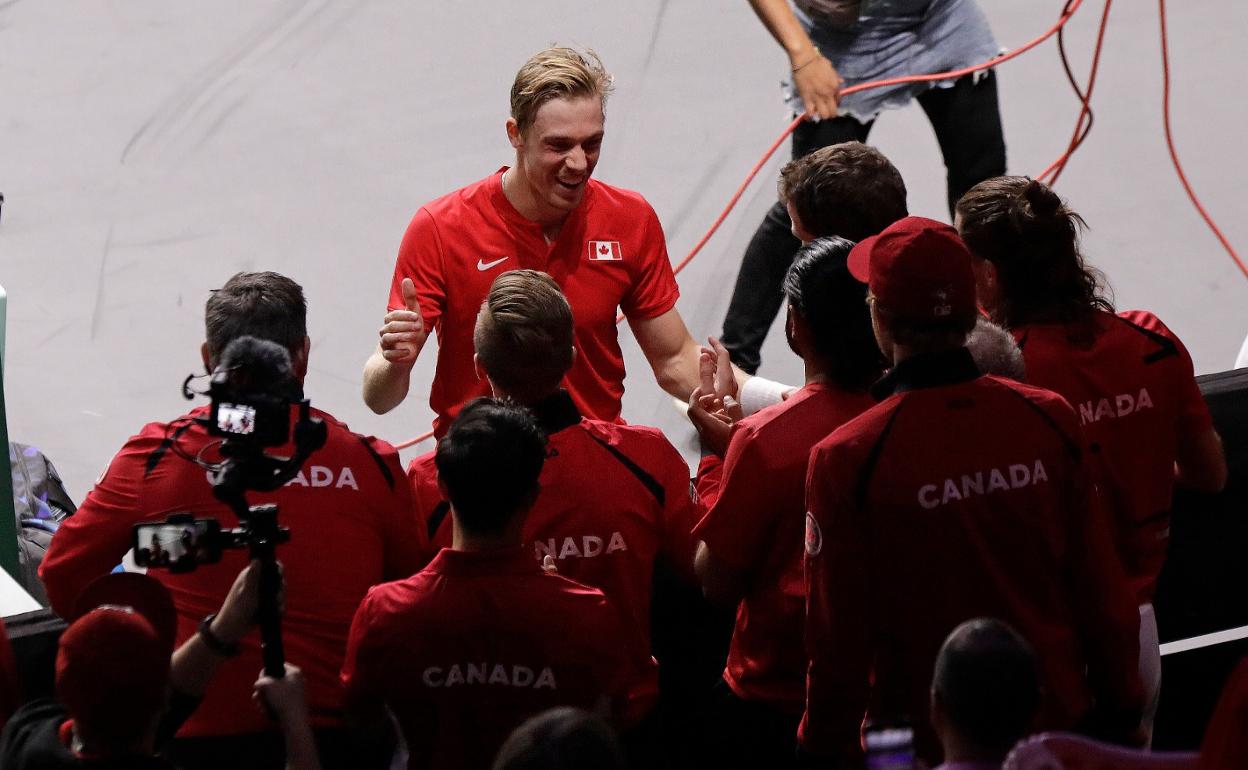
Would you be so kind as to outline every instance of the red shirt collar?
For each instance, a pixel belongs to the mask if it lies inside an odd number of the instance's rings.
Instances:
[[[503,575],[540,573],[541,569],[529,550],[520,545],[513,548],[496,549],[485,551],[464,551],[444,548],[435,556],[426,569],[443,575],[454,576]]]
[[[502,218],[513,225],[537,231],[540,235],[541,225],[523,216],[513,205],[503,192],[502,183],[503,174],[508,170],[509,166],[501,166],[487,181],[489,197],[495,209]],[[561,230],[561,234],[575,230],[571,225],[584,218],[591,206],[594,193],[592,179],[587,182],[582,200],[575,210],[570,213]]]

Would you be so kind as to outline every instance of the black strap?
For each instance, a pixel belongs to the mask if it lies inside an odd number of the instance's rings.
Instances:
[[[666,493],[663,487],[656,479],[608,442],[590,433],[590,438],[603,447],[633,474],[649,491],[656,499],[660,507],[665,506]]]

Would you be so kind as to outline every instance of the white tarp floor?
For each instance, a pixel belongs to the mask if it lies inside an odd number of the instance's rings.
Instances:
[[[511,79],[524,58],[553,41],[593,46],[617,77],[598,178],[645,193],[665,225],[673,261],[682,257],[712,221],[744,174],[788,120],[777,88],[786,62],[743,0],[639,0],[627,3],[542,0],[514,3],[289,0],[201,2],[0,0],[0,190],[7,198],[0,223],[0,282],[10,293],[5,375],[10,436],[42,447],[60,467],[72,496],[80,500],[120,444],[146,421],[171,419],[188,408],[178,393],[183,376],[198,369],[206,293],[238,270],[273,269],[297,279],[308,291],[313,349],[308,396],[357,430],[399,442],[428,428],[427,390],[434,356],[418,364],[412,394],[396,412],[378,417],[359,398],[361,365],[375,343],[400,236],[417,207],[510,161],[503,128]],[[1094,100],[1096,128],[1057,186],[1090,224],[1086,252],[1109,276],[1120,307],[1152,309],[1188,343],[1200,373],[1230,368],[1248,325],[1248,286],[1188,203],[1169,165],[1161,125],[1161,74],[1156,3],[1116,3]],[[1191,179],[1233,244],[1248,246],[1248,155],[1236,149],[1245,116],[1242,41],[1248,31],[1248,8],[1231,0],[1181,0],[1170,7],[1176,138]],[[1036,174],[1064,148],[1078,110],[1051,41],[999,71],[1011,172]],[[682,276],[679,308],[697,337],[718,333],[743,247],[772,198],[781,152],[711,243]],[[913,213],[945,219],[943,166],[922,112],[913,108],[882,116],[871,138],[906,176]],[[659,425],[689,453],[692,432],[655,384],[626,327],[628,421]],[[1002,46],[1015,47],[1051,26],[1061,11],[1061,0],[981,0]],[[1076,71],[1085,76],[1102,1],[1088,0],[1068,29]],[[797,382],[801,371],[776,328],[764,352],[764,375]]]

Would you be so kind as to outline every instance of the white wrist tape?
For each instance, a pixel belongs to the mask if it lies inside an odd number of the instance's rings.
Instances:
[[[745,381],[740,390],[739,396],[743,412],[747,415],[753,414],[768,406],[781,402],[784,393],[792,389],[792,386],[760,377],[754,376]]]

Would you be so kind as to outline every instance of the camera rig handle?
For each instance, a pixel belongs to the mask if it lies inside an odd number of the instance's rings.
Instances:
[[[282,678],[285,672],[284,648],[282,640],[279,596],[281,579],[276,562],[276,546],[289,540],[289,530],[278,525],[278,507],[272,504],[248,506],[245,495],[248,490],[274,491],[295,476],[311,454],[323,446],[327,438],[327,428],[322,420],[311,416],[309,402],[305,399],[299,402],[299,419],[294,428],[294,452],[287,458],[266,455],[261,447],[240,438],[229,438],[222,442],[220,450],[225,459],[212,473],[213,495],[233,510],[246,531],[245,542],[249,545],[251,558],[261,562],[259,622],[261,633],[263,662],[266,676]]]
[[[249,530],[250,558],[260,561],[260,601],[258,615],[261,635],[262,655],[265,675],[275,678],[283,678],[285,671],[284,647],[282,639],[279,595],[282,580],[276,562],[276,546],[289,540],[289,530],[277,524],[278,506],[270,504],[249,507],[246,516],[246,525]]]

